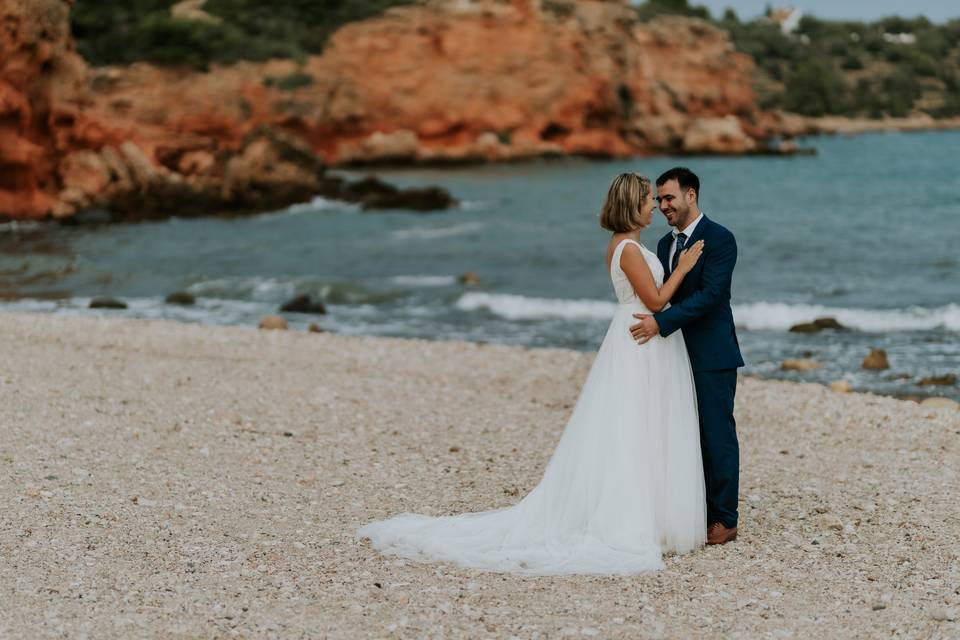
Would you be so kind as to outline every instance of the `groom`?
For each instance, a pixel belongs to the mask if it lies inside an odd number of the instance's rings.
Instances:
[[[657,253],[667,276],[674,270],[682,249],[699,240],[704,240],[703,256],[684,279],[671,301],[671,306],[653,315],[634,314],[640,322],[630,327],[633,337],[642,343],[659,334],[665,337],[682,328],[693,372],[698,405],[707,504],[708,544],[723,544],[736,538],[738,511],[739,451],[733,412],[737,378],[737,368],[743,366],[730,305],[732,273],[736,262],[737,248],[733,233],[702,215],[699,206],[700,179],[687,168],[678,167],[665,172],[656,181],[659,208],[674,229],[658,242]]]

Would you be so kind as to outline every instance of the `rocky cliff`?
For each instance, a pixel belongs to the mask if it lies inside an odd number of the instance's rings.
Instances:
[[[70,0],[0,0],[0,211],[10,217],[66,216],[96,204],[152,217],[188,206],[201,210],[261,208],[323,192],[323,164],[484,161],[567,154],[611,156],[658,153],[750,153],[768,133],[751,91],[751,60],[736,52],[725,33],[699,20],[671,17],[641,23],[626,2],[590,0],[448,0],[392,9],[381,17],[350,24],[336,32],[322,55],[295,62],[244,63],[197,73],[138,64],[127,68],[88,69],[74,52],[67,25]]]

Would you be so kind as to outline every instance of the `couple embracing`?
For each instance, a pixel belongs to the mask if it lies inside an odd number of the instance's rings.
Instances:
[[[620,174],[612,183],[600,216],[601,226],[612,232],[606,263],[619,304],[561,438],[539,484],[517,504],[502,509],[438,517],[404,514],[359,529],[382,552],[420,560],[440,560],[480,569],[542,575],[575,574],[630,574],[663,568],[663,553],[686,553],[706,544],[723,544],[737,538],[739,455],[733,412],[738,367],[743,366],[730,306],[730,288],[737,250],[732,233],[703,215],[699,208],[700,179],[687,168],[674,168],[657,178],[655,196],[649,179],[633,173]],[[641,231],[650,225],[657,205],[674,230],[659,240],[655,254],[640,243]]]

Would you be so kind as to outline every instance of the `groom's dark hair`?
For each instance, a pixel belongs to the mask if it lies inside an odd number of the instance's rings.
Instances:
[[[677,180],[681,191],[685,191],[692,188],[696,195],[699,204],[700,179],[691,170],[685,167],[675,167],[660,175],[655,183],[659,187],[671,180]]]

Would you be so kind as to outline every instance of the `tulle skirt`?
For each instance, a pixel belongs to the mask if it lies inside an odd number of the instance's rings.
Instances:
[[[695,391],[688,355],[680,332],[637,345],[629,334],[633,313],[643,308],[636,304],[620,304],[609,327],[562,436],[539,484],[517,504],[502,509],[438,517],[406,513],[362,527],[358,533],[382,552],[416,560],[452,562],[462,566],[494,571],[541,575],[582,574],[630,574],[663,568],[662,553],[686,553],[704,544],[706,533],[705,495]]]

